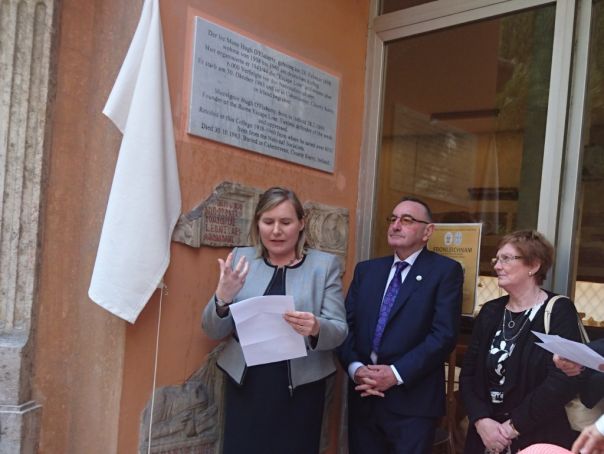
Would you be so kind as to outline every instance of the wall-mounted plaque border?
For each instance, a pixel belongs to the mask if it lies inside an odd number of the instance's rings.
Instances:
[[[339,95],[339,78],[299,60],[202,18],[196,16],[189,123],[188,133],[328,172],[334,172],[338,99]]]

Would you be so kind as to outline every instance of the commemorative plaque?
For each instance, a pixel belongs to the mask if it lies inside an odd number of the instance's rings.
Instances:
[[[189,133],[324,171],[334,172],[335,143],[339,86],[339,79],[328,73],[306,63],[197,16],[195,31],[190,110],[188,129]]]

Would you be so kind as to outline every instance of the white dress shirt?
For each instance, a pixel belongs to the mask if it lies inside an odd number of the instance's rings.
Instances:
[[[412,254],[404,260],[409,265],[401,272],[401,284],[404,282],[409,272],[422,249],[420,249]],[[383,298],[388,287],[396,272],[396,263],[403,261],[395,254],[384,292]],[[349,375],[354,382],[354,376],[358,368],[359,368],[365,365],[360,362],[356,361],[349,364],[348,369]],[[394,365],[390,365],[391,368],[397,380],[397,384],[399,385],[403,384],[403,380]],[[377,363],[377,355],[375,352],[371,352],[371,359],[374,365]]]

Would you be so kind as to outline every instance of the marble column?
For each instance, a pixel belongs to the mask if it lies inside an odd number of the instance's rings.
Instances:
[[[37,451],[41,407],[32,398],[31,376],[33,361],[32,355],[35,338],[34,321],[36,311],[37,283],[41,237],[41,210],[43,206],[44,164],[49,147],[48,121],[54,84],[53,59],[57,4],[59,0],[0,0],[0,192],[0,310],[0,453],[32,453]]]

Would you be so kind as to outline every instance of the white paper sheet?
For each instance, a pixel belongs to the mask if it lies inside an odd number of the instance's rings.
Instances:
[[[551,335],[538,332],[532,331],[542,342],[536,344],[551,352],[574,362],[598,371],[598,367],[604,363],[604,357],[599,354],[584,344],[566,339],[556,335]]]
[[[236,325],[239,340],[247,365],[250,366],[269,363],[306,356],[307,354],[303,336],[297,333],[283,318],[284,312],[295,310],[293,296],[271,295],[251,298],[236,303],[229,306]]]

